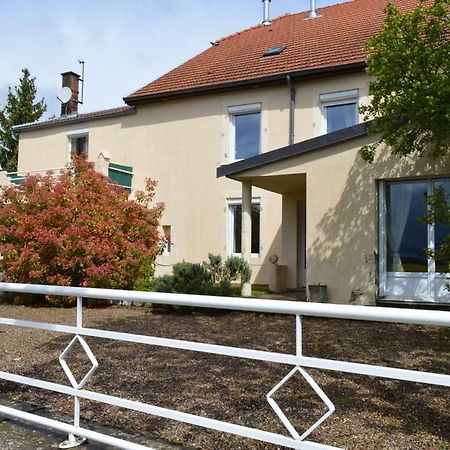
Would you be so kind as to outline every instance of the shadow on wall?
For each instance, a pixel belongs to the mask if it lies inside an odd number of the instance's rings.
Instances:
[[[281,252],[281,225],[280,225],[270,244],[267,247],[267,252],[265,247],[262,249],[262,253],[265,254],[265,258],[257,266],[252,264],[252,268],[254,280],[254,283],[259,284],[268,284],[269,272],[270,267],[271,263],[269,259],[271,255],[275,254],[279,255]]]
[[[433,161],[426,157],[418,158],[409,157],[400,159],[391,155],[386,148],[380,148],[378,157],[372,165],[364,162],[354,149],[360,148],[351,143],[352,149],[348,148],[354,155],[353,159],[341,151],[334,152],[334,156],[342,157],[344,161],[348,160],[350,167],[344,181],[340,197],[332,207],[328,207],[331,202],[320,204],[322,197],[318,198],[313,188],[308,194],[308,208],[312,205],[319,213],[315,223],[309,224],[314,232],[314,239],[308,247],[308,284],[320,283],[328,285],[328,294],[330,301],[342,303],[375,304],[378,282],[378,180],[411,177],[420,177],[440,174],[444,175],[450,173],[450,164],[446,161]],[[335,184],[340,180],[333,175],[320,173],[322,179],[332,179]],[[334,166],[330,163],[330,172],[335,170]],[[313,181],[309,176],[308,183]]]

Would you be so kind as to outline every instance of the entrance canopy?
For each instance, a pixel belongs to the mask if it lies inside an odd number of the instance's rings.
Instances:
[[[295,192],[296,184],[299,180],[295,177],[299,174],[294,169],[288,172],[280,170],[289,166],[289,161],[297,157],[310,154],[353,139],[367,135],[367,132],[371,122],[367,122],[294,144],[229,164],[220,166],[217,170],[217,178],[225,176],[238,181],[253,181],[253,185],[278,193]],[[277,173],[285,175],[283,180],[276,176]]]

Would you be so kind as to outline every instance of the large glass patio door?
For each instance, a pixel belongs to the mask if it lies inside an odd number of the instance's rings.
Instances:
[[[421,180],[412,181],[380,182],[380,240],[380,284],[379,288],[380,296],[392,300],[406,300],[437,302],[450,302],[450,293],[445,289],[446,283],[446,267],[445,262],[426,257],[426,250],[438,248],[446,235],[450,233],[450,228],[439,224],[427,225],[424,220],[427,208],[427,196],[433,193],[435,187],[440,187],[450,194],[450,180]]]

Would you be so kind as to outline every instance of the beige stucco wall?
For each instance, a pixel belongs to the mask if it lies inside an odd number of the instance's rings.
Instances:
[[[352,291],[362,293],[355,300],[359,303],[372,304],[375,300],[377,285],[377,264],[374,255],[378,253],[378,204],[377,181],[382,179],[421,178],[450,175],[450,165],[425,158],[405,158],[401,160],[397,157],[391,156],[388,150],[380,147],[377,159],[373,164],[364,163],[357,152],[361,146],[374,141],[373,137],[366,136],[272,164],[240,174],[244,178],[283,176],[295,174],[306,174],[307,224],[306,228],[307,280],[308,284],[327,284],[330,301],[338,303],[348,303],[352,296]],[[295,258],[292,248],[284,244],[283,263],[292,265]],[[292,214],[288,209],[287,215]]]
[[[229,251],[229,228],[227,199],[242,197],[240,183],[225,179],[216,179],[216,167],[229,161],[230,135],[229,106],[262,102],[262,128],[261,145],[263,152],[288,144],[288,120],[289,95],[287,87],[276,89],[259,90],[216,96],[210,96],[160,103],[139,107],[136,114],[33,131],[22,132],[20,136],[19,171],[65,166],[69,159],[69,144],[68,133],[89,132],[89,158],[95,160],[101,152],[107,151],[114,163],[134,166],[133,188],[142,188],[146,177],[158,180],[156,201],[162,201],[166,205],[162,223],[172,227],[172,254],[159,257],[159,273],[168,272],[172,264],[183,259],[194,261],[204,260],[209,252],[227,255]],[[267,282],[265,273],[268,255],[280,252],[281,196],[262,190],[254,189],[253,196],[261,199],[261,240],[260,257],[252,259],[255,282]]]
[[[323,111],[320,101],[320,95],[357,89],[359,94],[359,105],[369,103],[370,99],[369,94],[369,84],[370,78],[363,73],[356,73],[352,74],[342,75],[329,78],[324,78],[306,81],[298,85],[296,90],[297,102],[297,108],[295,132],[297,142],[321,135],[327,133],[324,128]],[[359,122],[363,122],[363,117],[360,113],[359,118]]]
[[[166,204],[162,225],[171,225],[173,242],[172,254],[160,257],[158,273],[168,272],[173,263],[181,260],[200,261],[206,258],[209,252],[227,255],[229,250],[227,199],[241,197],[241,183],[222,178],[216,179],[216,167],[230,162],[230,120],[227,107],[261,102],[262,106],[262,130],[261,141],[262,153],[288,144],[290,99],[288,86],[242,90],[231,93],[214,94],[139,106],[136,114],[25,132],[20,133],[19,154],[19,171],[65,166],[69,159],[68,133],[89,132],[89,157],[94,161],[101,152],[107,151],[114,163],[134,166],[133,188],[142,188],[146,176],[158,180],[157,200]],[[319,94],[358,88],[363,102],[367,96],[367,78],[362,72],[333,78],[325,78],[296,84],[297,106],[295,116],[296,142],[320,134],[321,112]],[[261,198],[261,256],[252,260],[254,279],[258,282],[267,283],[268,256],[282,253],[281,235],[282,195],[255,188],[252,196]]]

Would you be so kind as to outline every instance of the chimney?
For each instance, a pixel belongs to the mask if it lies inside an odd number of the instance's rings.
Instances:
[[[80,76],[74,72],[70,71],[62,73],[62,87],[69,87],[72,92],[72,97],[68,102],[61,105],[61,115],[70,115],[78,113],[79,93],[79,86]]]
[[[262,0],[262,1],[264,5],[264,15],[262,25],[267,26],[271,25],[272,23],[270,19],[269,5],[270,5],[271,0]]]
[[[316,0],[310,0],[310,6],[309,19],[313,19],[318,17],[318,15],[316,11]]]

